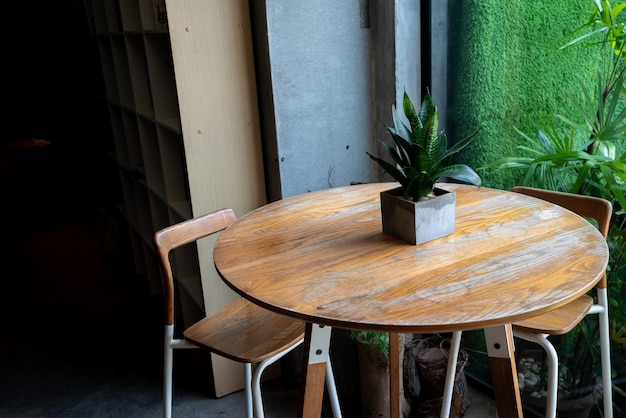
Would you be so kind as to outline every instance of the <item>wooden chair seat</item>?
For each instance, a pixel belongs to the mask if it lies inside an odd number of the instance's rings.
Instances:
[[[536,333],[555,335],[562,335],[567,333],[573,329],[589,312],[594,302],[592,297],[585,295],[565,305],[544,314],[518,322],[513,324],[514,331],[518,330]]]
[[[239,298],[216,313],[197,322],[184,331],[185,339],[202,348],[206,348],[229,359],[245,363],[258,363],[295,345],[304,337],[305,322],[274,313],[251,303],[245,299]]]

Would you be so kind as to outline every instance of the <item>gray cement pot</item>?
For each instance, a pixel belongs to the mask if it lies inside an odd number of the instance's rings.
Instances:
[[[420,244],[452,234],[455,228],[455,216],[456,196],[454,192],[435,187],[434,191],[435,197],[430,199],[416,202],[403,198],[403,188],[397,188],[381,192],[380,196],[383,232],[412,244]]]

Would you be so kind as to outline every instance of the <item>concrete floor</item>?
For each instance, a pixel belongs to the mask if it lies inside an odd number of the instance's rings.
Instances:
[[[18,310],[16,317],[3,311],[0,334],[0,416],[9,418],[58,417],[110,417],[137,418],[161,416],[161,328],[150,326],[140,315],[123,317],[86,314],[77,315],[50,311],[34,315]],[[173,417],[244,417],[245,403],[243,391],[218,398],[213,397],[210,384],[189,351],[178,351],[176,355],[175,368]],[[284,379],[278,378],[264,383],[263,388],[266,416],[278,418],[296,416],[298,387]],[[496,417],[493,400],[470,387],[470,405],[465,418]],[[343,409],[344,417],[359,417],[359,411]],[[330,417],[329,408],[325,408],[324,417]]]
[[[114,315],[75,314],[55,311],[39,312],[35,315],[18,309],[11,314],[3,310],[0,333],[0,416],[9,418],[58,417],[110,417],[137,418],[161,416],[161,337],[160,326],[150,326],[141,314],[122,317]],[[177,351],[175,364],[173,417],[244,417],[245,403],[243,391],[218,398],[213,397],[210,384],[191,354],[195,351]],[[264,383],[263,388],[266,416],[278,418],[295,416],[298,397],[298,386],[280,377]],[[493,400],[470,387],[470,405],[465,418],[496,417]],[[344,417],[359,417],[359,411],[343,409]],[[324,417],[331,417],[329,408],[325,408]]]
[[[9,342],[3,338],[0,365],[0,416],[9,418],[58,417],[96,417],[144,418],[161,416],[161,364],[155,346],[149,347],[147,343],[159,343],[146,338],[136,342],[128,332],[115,332],[115,326],[108,327],[99,323],[98,330],[106,332],[95,338],[95,332],[89,339],[76,335],[76,327],[82,327],[55,315],[39,322],[44,329],[34,327],[9,330],[12,338]],[[177,354],[173,413],[173,417],[243,417],[245,413],[244,392],[238,392],[215,399],[210,392],[210,384],[196,372],[194,377],[190,371],[189,359]],[[263,389],[266,416],[276,418],[295,417],[299,389],[278,378],[264,384]],[[484,418],[496,416],[493,401],[470,386],[470,405],[465,418]],[[359,411],[343,410],[344,417],[359,417]],[[329,408],[325,408],[324,417],[330,417]]]

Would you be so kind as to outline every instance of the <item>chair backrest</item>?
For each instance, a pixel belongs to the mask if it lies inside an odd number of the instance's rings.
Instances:
[[[171,250],[223,230],[236,221],[236,215],[232,209],[223,209],[178,223],[160,230],[155,233],[153,239],[164,278],[165,320],[166,325],[172,325],[174,321],[174,281],[169,255]]]
[[[594,219],[601,234],[606,238],[608,234],[612,212],[612,205],[608,200],[596,197],[541,189],[522,186],[514,186],[512,191],[541,199],[563,207],[583,217]],[[598,284],[599,288],[606,288],[606,274]]]

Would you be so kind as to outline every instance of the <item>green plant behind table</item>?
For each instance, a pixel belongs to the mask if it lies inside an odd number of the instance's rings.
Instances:
[[[558,114],[555,118],[548,117],[538,123],[535,137],[517,131],[529,143],[518,147],[526,156],[502,158],[491,164],[503,169],[525,169],[526,173],[523,182],[526,184],[574,193],[587,194],[602,197],[617,203],[618,211],[626,207],[626,154],[618,150],[625,145],[626,119],[626,109],[621,99],[621,90],[624,85],[624,74],[618,78],[618,84],[613,84],[606,94],[599,77],[595,92],[595,101],[591,97],[590,92],[581,84],[586,103],[595,102],[599,104],[594,108],[589,105],[576,105],[580,110],[587,109],[591,115],[587,114],[583,124],[578,124]],[[566,122],[567,127],[559,130],[558,121]],[[610,106],[603,106],[602,100],[610,100]],[[580,140],[581,135],[577,135],[582,130],[585,140]],[[592,118],[596,119],[592,122],[588,121]]]
[[[578,113],[570,116],[554,115],[538,121],[535,136],[518,131],[527,144],[519,146],[521,156],[501,158],[490,165],[504,169],[525,169],[524,185],[601,197],[612,202],[614,210],[607,239],[610,252],[609,265],[607,269],[609,305],[612,340],[612,361],[614,373],[626,373],[626,322],[626,203],[626,108],[625,62],[626,28],[620,21],[620,15],[626,8],[626,1],[613,6],[606,0],[595,0],[595,8],[589,20],[576,31],[587,30],[584,34],[565,44],[563,48],[591,39],[596,35],[602,35],[602,41],[590,45],[606,48],[610,63],[606,68],[598,68],[594,86],[589,87],[579,78],[581,98],[569,97]],[[586,321],[569,333],[553,340],[559,354],[563,359],[562,381],[580,382],[593,377],[599,368],[596,360],[599,355],[599,343],[597,321]],[[559,395],[576,394],[580,389],[570,385]],[[618,387],[616,392],[626,396]]]
[[[478,186],[482,185],[480,177],[475,171],[465,164],[452,164],[452,157],[468,145],[476,137],[476,133],[458,142],[448,150],[447,138],[444,132],[438,130],[439,126],[439,112],[431,96],[427,91],[422,103],[418,114],[408,94],[404,91],[403,100],[403,112],[409,123],[408,126],[403,122],[394,105],[392,105],[393,127],[386,127],[394,142],[393,146],[379,140],[391,158],[390,162],[367,153],[370,158],[379,164],[382,169],[400,183],[406,195],[415,201],[425,198],[431,194],[436,182],[443,177]]]
[[[360,331],[352,330],[350,334],[350,338],[353,339],[360,337],[370,348],[375,350],[379,352],[385,356],[389,356],[389,335],[387,332],[365,331]]]

